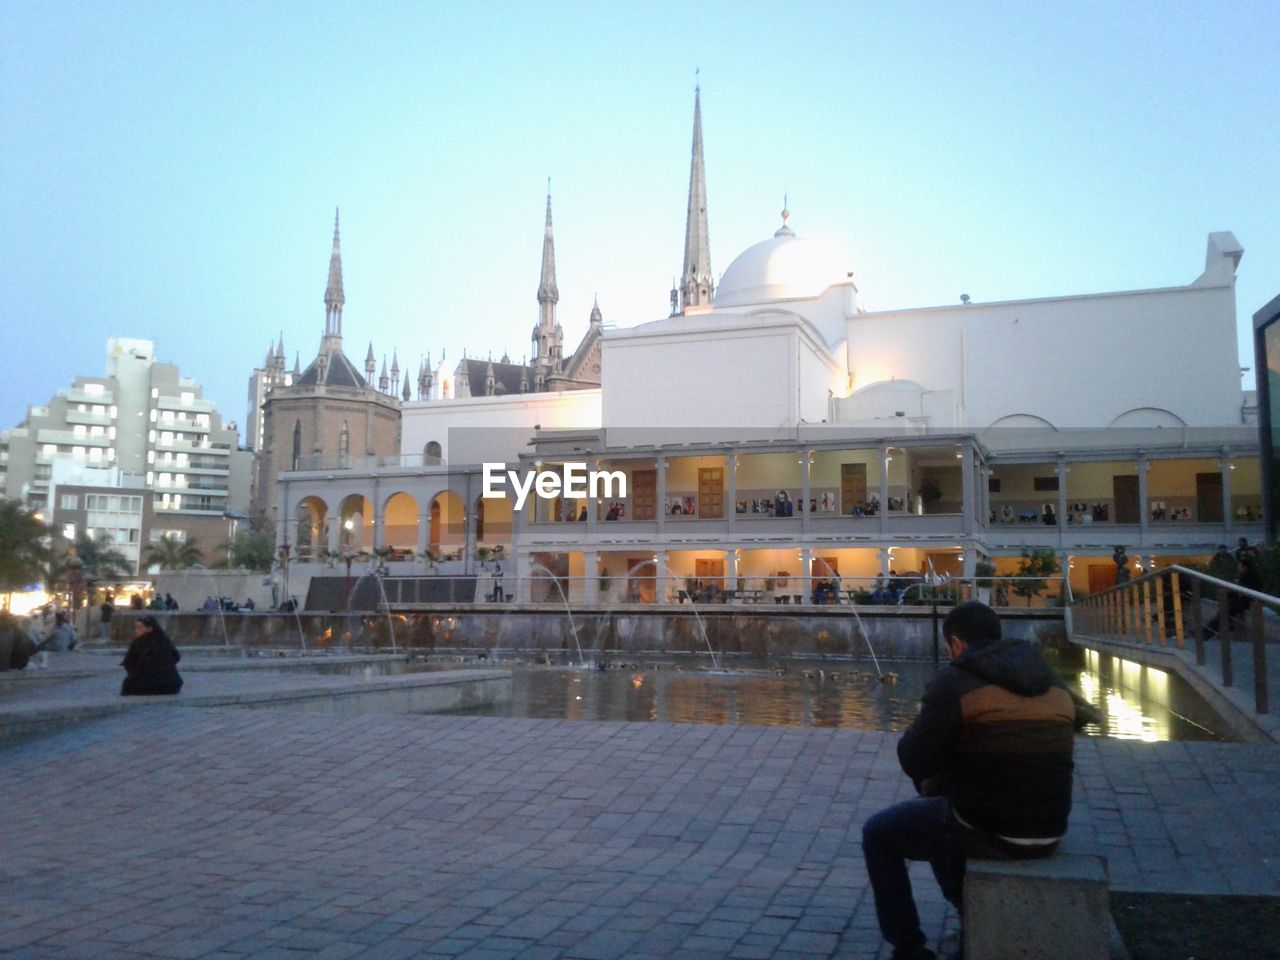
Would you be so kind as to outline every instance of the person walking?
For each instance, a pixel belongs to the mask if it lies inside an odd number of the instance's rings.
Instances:
[[[110,626],[115,610],[114,600],[112,594],[107,593],[100,607],[100,624],[101,638],[104,643],[110,640]]]
[[[972,600],[953,608],[942,624],[950,661],[926,688],[918,716],[901,738],[897,750],[902,769],[913,781],[920,796],[874,814],[863,827],[863,851],[882,935],[893,948],[893,960],[933,960],[920,925],[905,861],[928,861],[947,901],[960,907],[966,858],[1024,859],[1049,856],[1065,833],[1071,804],[1074,730],[1100,718],[1097,711],[1069,692],[1035,647],[1026,641],[1003,639],[1000,620],[990,607]]]
[[[127,672],[121,688],[121,696],[142,695],[173,695],[179,693],[184,683],[175,666],[182,657],[155,617],[148,615],[140,618],[134,622],[134,638],[121,664]]]

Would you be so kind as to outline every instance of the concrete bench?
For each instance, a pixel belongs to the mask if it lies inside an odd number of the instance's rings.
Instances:
[[[1111,925],[1106,859],[1066,843],[1050,858],[1014,861],[970,859],[967,863],[964,887],[964,955],[967,960],[1107,960],[1111,955]]]

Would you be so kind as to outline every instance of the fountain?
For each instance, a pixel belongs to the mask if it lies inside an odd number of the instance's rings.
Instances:
[[[533,562],[530,568],[530,575],[536,570],[542,570],[554,583],[562,599],[581,666],[585,667],[586,663],[582,651],[576,626],[568,600],[558,577],[549,569],[541,563]]]
[[[367,579],[371,578],[377,583],[382,603],[382,610],[385,612],[393,654],[398,652],[394,626],[384,586],[379,571],[375,569],[367,571],[356,580],[347,598],[347,614],[349,618],[352,614],[352,602],[359,592],[360,585]]]
[[[209,595],[217,602],[217,610],[224,638],[224,646],[230,646],[223,607],[221,601],[221,595],[216,580],[208,569],[199,564],[195,564],[190,567],[176,572],[184,581],[190,573],[202,573],[213,588]],[[242,656],[245,651],[242,646]]]
[[[850,597],[850,608],[854,616],[854,621],[862,635],[872,659],[879,679],[884,682],[885,674],[881,671],[876,654],[868,633],[855,604]],[[820,557],[812,558],[825,567],[829,576],[839,580],[839,575],[826,560]],[[850,643],[850,652],[852,652],[852,643]],[[837,602],[839,602],[839,597],[837,593]]]
[[[697,609],[695,598],[690,594],[689,599],[691,609],[694,614],[698,627],[711,659],[713,670],[720,670],[714,650],[711,645],[704,623]],[[667,573],[671,574],[674,581],[679,579],[665,561],[661,566]],[[654,564],[656,570],[660,569],[656,560],[650,562]]]

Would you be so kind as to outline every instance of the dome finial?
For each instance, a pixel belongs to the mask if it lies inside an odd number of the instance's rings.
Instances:
[[[795,236],[794,231],[786,224],[790,214],[788,207],[788,194],[784,192],[784,201],[783,208],[781,212],[782,221],[782,225],[774,234],[775,237],[788,236]]]

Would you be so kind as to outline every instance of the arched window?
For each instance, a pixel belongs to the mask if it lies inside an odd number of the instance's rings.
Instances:
[[[291,469],[298,470],[301,456],[301,437],[302,433],[300,420],[295,422],[295,426],[293,431]]]
[[[349,463],[349,429],[347,421],[344,420],[341,426],[338,443],[338,450],[340,462],[344,467]]]
[[[442,459],[442,448],[440,443],[436,441],[429,441],[424,448],[424,464],[428,465],[441,463]]]

